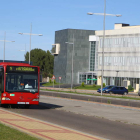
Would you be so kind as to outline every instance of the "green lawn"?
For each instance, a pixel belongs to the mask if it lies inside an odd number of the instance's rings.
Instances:
[[[89,90],[97,90],[102,87],[99,85],[95,85],[93,88],[93,85],[85,85],[84,87],[80,86],[74,87],[74,89],[78,89]],[[43,86],[53,86],[53,83],[45,83],[47,84],[43,84]],[[134,87],[132,90],[128,90],[128,92],[133,92],[134,91]],[[55,83],[54,86],[57,85],[59,85],[59,83]],[[61,83],[60,85],[62,85]]]
[[[53,83],[46,83],[44,84],[42,85],[44,86],[53,86]],[[59,85],[59,83],[54,83],[54,85]],[[61,86],[61,83],[60,84]]]
[[[134,88],[131,89],[133,90],[128,90],[128,92],[134,92]]]
[[[0,124],[0,140],[40,140],[38,139],[24,133],[12,128],[5,126],[7,125]]]
[[[75,89],[79,89],[92,90],[96,90],[100,88],[101,88],[101,86],[97,86],[93,87],[93,85],[85,85],[84,87],[80,86],[73,88]]]
[[[84,87],[81,86],[73,88],[75,89],[79,89],[92,90],[97,90],[102,87],[98,85],[97,84],[94,88],[93,85],[85,85]],[[132,90],[128,90],[129,92],[133,92],[134,91],[134,87]]]
[[[138,97],[134,98],[136,97],[129,97],[125,95],[121,95],[115,96],[117,95],[113,94],[112,95],[104,93],[102,96],[103,97],[107,97],[116,98],[126,99],[135,100],[140,100],[140,98]],[[45,89],[40,89],[42,90],[51,91],[62,92],[67,93],[65,92],[77,94],[87,95],[100,96],[101,96],[100,94],[96,94],[90,93],[92,94],[88,93],[81,93],[74,91],[76,92],[68,91],[55,90]],[[60,95],[59,97],[61,97]]]

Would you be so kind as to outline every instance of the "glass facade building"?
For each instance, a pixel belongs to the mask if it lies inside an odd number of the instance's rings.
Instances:
[[[94,71],[95,67],[95,56],[96,42],[94,41],[93,40],[90,44],[90,71]]]

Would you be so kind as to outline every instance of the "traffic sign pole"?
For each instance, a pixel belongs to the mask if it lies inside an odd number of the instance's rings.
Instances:
[[[54,75],[52,76],[53,82],[53,89],[54,87],[54,82],[55,76]]]
[[[59,80],[59,89],[60,87],[60,78]]]
[[[54,78],[53,80],[53,89],[54,87]]]
[[[60,87],[60,81],[62,77],[59,77],[59,89]]]

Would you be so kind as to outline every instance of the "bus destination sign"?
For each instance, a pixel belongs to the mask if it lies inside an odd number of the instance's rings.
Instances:
[[[26,72],[37,73],[37,67],[30,67],[16,66],[7,66],[7,72]]]

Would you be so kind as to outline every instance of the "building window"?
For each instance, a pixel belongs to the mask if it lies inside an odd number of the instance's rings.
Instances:
[[[84,75],[80,74],[79,77],[79,83],[81,84],[83,81],[86,85],[86,75]]]
[[[94,41],[93,40],[90,44],[90,71],[94,71],[95,67],[95,56],[96,42]]]
[[[140,38],[134,35],[132,36],[126,36],[124,37],[120,35],[121,36],[118,36],[111,38],[106,37],[104,41],[104,47],[140,47]],[[102,40],[104,39],[100,38],[100,47],[102,47]]]

